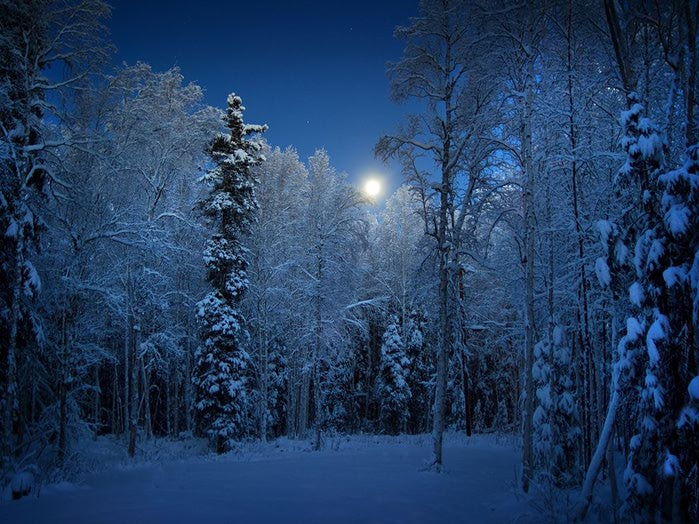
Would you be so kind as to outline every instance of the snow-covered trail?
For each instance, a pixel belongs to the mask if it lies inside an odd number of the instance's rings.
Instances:
[[[44,494],[38,499],[29,498],[0,505],[0,523],[70,522],[111,523],[203,522],[230,523],[433,523],[522,522],[527,509],[525,501],[518,501],[512,492],[519,455],[509,444],[496,445],[491,442],[451,443],[445,449],[446,470],[441,474],[419,470],[429,456],[429,442],[394,442],[385,439],[360,443],[352,440],[339,449],[318,452],[282,451],[216,458],[204,457],[97,474],[74,490]]]

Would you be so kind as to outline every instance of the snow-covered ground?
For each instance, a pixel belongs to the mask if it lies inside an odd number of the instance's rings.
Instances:
[[[439,474],[424,469],[431,447],[429,436],[401,437],[360,436],[327,438],[322,452],[311,452],[307,443],[283,439],[267,444],[245,444],[240,450],[221,456],[206,454],[198,441],[170,443],[161,440],[140,451],[146,460],[132,465],[123,459],[123,446],[115,447],[116,442],[99,439],[86,454],[96,458],[92,469],[100,471],[87,475],[81,483],[44,486],[38,495],[0,503],[0,522],[7,524],[51,522],[119,523],[198,522],[239,523],[468,523],[542,522],[545,512],[540,498],[525,498],[515,489],[520,456],[512,438],[489,436],[466,437],[450,434],[445,445],[445,470]]]

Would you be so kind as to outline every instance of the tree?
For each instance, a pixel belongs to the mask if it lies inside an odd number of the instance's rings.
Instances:
[[[534,411],[532,423],[533,439],[534,465],[544,473],[550,473],[551,469],[550,462],[555,444],[552,423],[552,415],[553,405],[555,401],[552,397],[552,386],[551,345],[549,340],[538,342],[534,348],[534,363],[532,371],[532,377],[534,382],[537,406]]]
[[[305,255],[299,260],[301,273],[296,284],[302,299],[308,306],[304,308],[300,335],[302,344],[301,362],[304,369],[301,374],[300,420],[299,429],[303,435],[308,420],[309,396],[313,392],[313,404],[315,437],[314,448],[319,449],[321,445],[321,432],[325,422],[325,407],[322,402],[324,395],[323,367],[332,365],[333,358],[341,355],[340,349],[346,332],[345,320],[350,316],[356,288],[353,284],[354,270],[353,259],[356,254],[354,247],[362,230],[362,219],[358,212],[362,199],[354,187],[346,183],[343,175],[337,175],[325,150],[318,150],[308,161],[307,207],[302,239]]]
[[[62,354],[108,354],[113,363],[107,384],[123,376],[123,383],[107,389],[113,401],[110,423],[113,431],[129,431],[128,450],[135,451],[136,432],[141,414],[147,438],[153,434],[154,416],[151,401],[171,411],[164,424],[173,433],[180,420],[172,406],[183,396],[189,397],[185,405],[192,405],[188,390],[193,317],[192,307],[204,276],[200,268],[195,266],[192,253],[201,250],[204,238],[191,209],[197,196],[187,178],[204,162],[204,149],[220,126],[220,112],[201,103],[203,92],[197,84],[186,84],[177,67],[157,74],[145,63],[120,69],[80,91],[66,125],[89,132],[89,146],[69,151],[62,157],[62,178],[71,189],[51,206],[49,223],[53,232],[48,239],[46,271],[51,277],[46,291],[60,298],[49,311],[55,332],[71,334],[69,343],[55,341]],[[97,406],[101,395],[99,363],[90,372],[89,383]],[[58,387],[69,397],[85,389],[83,382],[75,380],[69,385]],[[62,364],[64,357],[58,362],[67,377],[75,376],[77,369]],[[96,303],[109,314],[94,316]],[[96,425],[102,421],[93,412],[92,417]],[[166,403],[156,398],[164,391]],[[123,353],[115,349],[123,341]],[[117,405],[124,411],[116,415]]]
[[[691,520],[696,517],[697,492],[691,485],[691,475],[696,476],[699,465],[696,453],[699,443],[699,419],[693,405],[696,396],[690,385],[697,378],[697,353],[699,342],[696,335],[699,309],[697,286],[699,277],[699,147],[693,143],[687,148],[685,164],[681,167],[662,174],[656,170],[652,173],[656,183],[648,185],[648,223],[636,242],[634,262],[637,278],[630,288],[630,298],[637,312],[627,320],[638,326],[640,336],[626,345],[628,364],[640,367],[645,377],[639,398],[637,433],[631,438],[631,454],[624,477],[629,493],[625,508],[630,515],[641,522]],[[633,353],[644,355],[642,367],[630,357]],[[688,140],[695,138],[689,133]]]
[[[50,193],[50,188],[62,186],[56,169],[55,154],[61,147],[78,144],[81,138],[69,134],[59,137],[44,120],[50,113],[60,122],[57,106],[48,100],[50,96],[58,97],[59,91],[75,87],[87,76],[92,64],[106,56],[101,41],[102,21],[110,9],[99,0],[70,1],[60,4],[44,0],[18,2],[3,0],[0,4],[0,136],[0,229],[4,232],[0,244],[3,263],[0,267],[0,328],[2,372],[0,376],[0,398],[2,402],[2,441],[0,445],[0,465],[4,466],[13,452],[13,434],[18,434],[17,418],[18,398],[17,370],[22,351],[44,339],[34,302],[41,288],[41,278],[32,260],[44,225],[38,210],[38,201]],[[69,72],[65,78],[51,80],[46,73],[50,66],[64,65]]]
[[[411,392],[408,383],[408,375],[410,362],[406,355],[404,343],[399,331],[398,319],[394,317],[389,324],[382,337],[381,354],[381,373],[378,386],[381,406],[381,419],[390,432],[395,434],[405,430],[408,416],[408,404],[411,398]]]
[[[297,327],[298,303],[299,298],[294,287],[295,273],[302,257],[303,226],[305,222],[305,213],[308,172],[293,148],[282,150],[265,145],[262,151],[266,160],[254,170],[260,182],[256,192],[259,208],[256,221],[252,226],[245,240],[246,247],[249,251],[249,267],[247,273],[250,284],[243,303],[245,315],[250,325],[251,349],[255,364],[259,398],[260,437],[265,441],[270,435],[270,420],[278,429],[284,427],[293,434],[294,425],[278,419],[280,415],[274,413],[282,399],[287,416],[293,411],[284,398],[280,399],[275,384],[275,375],[284,372],[286,388],[290,379],[289,372],[294,363],[293,355],[298,353]],[[271,363],[285,362],[283,371]]]
[[[432,397],[431,383],[434,375],[434,362],[429,350],[429,345],[427,329],[428,321],[424,312],[414,307],[409,313],[406,323],[403,327],[405,351],[408,362],[408,384],[411,394],[408,405],[410,418],[409,423],[409,432],[418,433],[428,430],[430,421],[430,408]]]
[[[552,476],[557,486],[570,486],[579,482],[580,472],[576,458],[580,433],[572,364],[572,352],[566,343],[564,329],[560,326],[555,326],[553,332],[551,366],[552,375],[551,388],[553,402],[552,406],[551,421],[554,442]]]
[[[251,406],[249,378],[251,362],[245,347],[248,337],[244,321],[237,308],[247,287],[246,271],[247,267],[246,252],[241,243],[243,236],[251,226],[257,206],[254,189],[256,182],[251,169],[263,160],[257,135],[266,130],[266,126],[244,124],[242,99],[232,93],[228,98],[228,106],[224,120],[230,134],[216,136],[208,150],[214,166],[202,179],[213,187],[200,204],[204,214],[215,222],[217,231],[207,244],[204,255],[204,261],[208,271],[208,279],[213,288],[197,305],[203,340],[195,355],[194,384],[197,389],[195,406],[199,420],[200,430],[206,433],[219,454],[229,449],[232,441],[249,432]]]
[[[426,232],[433,240],[438,269],[438,321],[436,325],[436,374],[433,427],[433,460],[436,470],[442,466],[442,443],[446,417],[448,364],[454,343],[450,316],[451,284],[462,253],[465,225],[479,222],[474,206],[475,196],[484,184],[484,161],[490,151],[483,137],[491,129],[482,117],[493,100],[494,91],[490,82],[476,83],[475,79],[484,79],[481,51],[486,54],[470,17],[474,15],[467,2],[456,0],[423,0],[420,5],[420,16],[414,19],[411,25],[396,29],[396,36],[406,41],[403,59],[390,66],[392,93],[397,100],[414,100],[420,104],[420,113],[409,117],[399,133],[382,137],[376,147],[376,153],[385,159],[396,157],[400,159],[405,172],[421,198]],[[425,159],[437,166],[437,174],[426,173],[420,167]]]

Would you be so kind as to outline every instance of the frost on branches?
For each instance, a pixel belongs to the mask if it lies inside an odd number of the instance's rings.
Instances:
[[[195,407],[199,430],[207,435],[219,453],[230,449],[231,442],[244,436],[249,429],[253,407],[251,395],[251,361],[244,347],[249,337],[238,309],[241,298],[248,285],[246,274],[246,251],[240,243],[243,235],[248,231],[257,208],[255,193],[256,181],[251,169],[264,160],[258,135],[266,130],[266,126],[248,125],[243,122],[243,108],[241,98],[232,94],[228,98],[228,107],[224,120],[230,134],[215,137],[208,152],[214,166],[202,179],[211,186],[211,191],[199,204],[205,215],[209,217],[217,230],[206,245],[204,261],[208,271],[208,279],[213,288],[198,304],[197,315],[200,323],[202,342],[195,354],[195,366],[193,380],[196,391]]]

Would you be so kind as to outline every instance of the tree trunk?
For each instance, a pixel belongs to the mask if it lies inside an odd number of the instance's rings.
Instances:
[[[525,102],[523,120],[523,136],[522,145],[524,161],[525,180],[523,204],[525,219],[525,295],[525,401],[523,447],[523,464],[522,487],[526,493],[533,475],[533,422],[534,400],[534,385],[532,372],[534,363],[535,320],[534,299],[534,265],[536,242],[535,232],[536,224],[534,210],[534,198],[535,178],[533,170],[532,134],[531,125],[533,96],[531,84],[533,80],[533,57],[529,56],[527,61]],[[529,30],[533,30],[531,20]]]
[[[146,437],[149,440],[152,436],[152,422],[151,417],[150,394],[150,386],[144,363],[143,358],[138,358],[141,375],[141,379],[144,413],[144,421]]]
[[[305,438],[308,426],[308,411],[310,398],[310,373],[306,370],[302,370],[301,375],[299,398],[299,407],[298,426],[297,437],[301,438]]]
[[[129,402],[130,406],[129,429],[128,455],[133,458],[135,454],[135,450],[138,415],[138,372],[137,351],[140,327],[135,322],[133,308],[133,286],[129,273],[128,288],[128,311],[129,343],[130,348],[129,357],[131,373],[129,383]]]
[[[67,386],[66,381],[67,377],[66,370],[67,349],[68,341],[66,312],[64,307],[61,317],[61,351],[60,360],[59,385],[59,426],[58,445],[57,460],[59,467],[65,463],[67,444],[66,446],[66,418],[67,420],[66,389]]]
[[[96,439],[99,429],[101,425],[100,408],[101,392],[99,376],[99,366],[95,365],[93,369],[94,392],[93,399],[93,423],[95,427],[94,435]]]
[[[24,261],[23,250],[23,235],[19,234],[17,238],[17,243],[15,250],[12,286],[12,302],[10,314],[9,338],[6,353],[5,372],[5,381],[2,392],[4,396],[3,409],[3,438],[0,456],[0,463],[3,467],[10,461],[13,451],[13,434],[14,416],[17,391],[17,347],[19,323],[21,315],[20,308],[22,277],[22,269]]]
[[[614,432],[612,431],[607,449],[607,459],[609,470],[610,489],[612,498],[612,507],[615,524],[617,523],[618,519],[619,496],[614,458],[613,436]]]
[[[592,498],[594,484],[602,467],[604,457],[612,435],[618,407],[619,395],[616,386],[610,400],[604,425],[594,454],[590,462],[583,485],[582,494],[583,504],[579,513],[579,520],[583,520],[587,514]]]
[[[467,367],[465,363],[466,358],[462,350],[461,360],[460,358],[462,376],[464,400],[464,407],[465,423],[466,435],[470,437],[472,434],[472,410],[471,401],[470,382]]]

